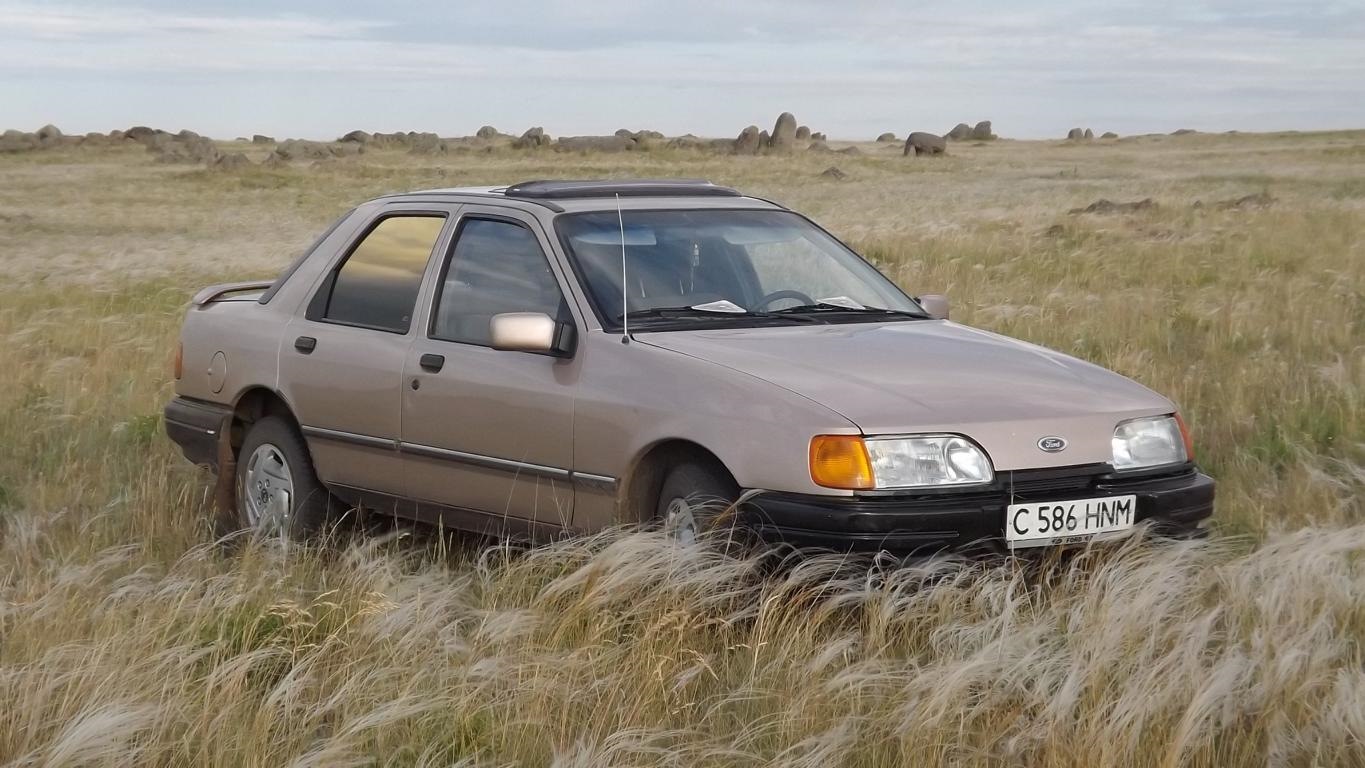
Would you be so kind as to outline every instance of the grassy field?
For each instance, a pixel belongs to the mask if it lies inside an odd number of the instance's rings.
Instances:
[[[140,148],[78,148],[0,156],[0,639],[0,765],[429,766],[1365,765],[1365,133],[1157,137],[1084,144],[1000,141],[921,161],[866,143],[860,156],[731,157],[676,150],[601,156],[505,151],[418,158],[393,150],[311,166],[222,172],[157,164]],[[1207,543],[1134,541],[1045,562],[851,562],[816,557],[777,575],[641,533],[616,532],[521,554],[456,546],[427,532],[355,538],[321,551],[213,547],[208,521],[209,478],[182,461],[159,430],[178,322],[193,290],[207,283],[272,275],[334,217],[359,200],[388,191],[550,177],[701,176],[790,204],[822,221],[914,292],[949,292],[957,320],[1050,346],[1125,373],[1176,399],[1195,431],[1199,462],[1220,481],[1217,527]],[[1156,208],[1115,215],[1067,213],[1101,198],[1127,202],[1151,197]],[[830,164],[849,174],[844,182],[820,178]]]

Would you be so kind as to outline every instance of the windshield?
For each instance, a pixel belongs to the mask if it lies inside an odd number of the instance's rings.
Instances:
[[[632,327],[687,326],[696,322],[742,324],[760,318],[769,321],[806,313],[841,322],[883,321],[923,316],[923,310],[871,265],[804,218],[786,211],[714,210],[625,211],[619,222],[617,210],[558,216],[557,228],[579,275],[607,328],[619,331],[622,317],[628,310]],[[622,275],[622,220],[626,253],[624,289]]]

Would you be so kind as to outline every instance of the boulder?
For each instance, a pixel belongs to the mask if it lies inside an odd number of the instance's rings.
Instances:
[[[973,130],[972,127],[964,123],[959,123],[946,134],[944,138],[952,140],[962,140],[971,139]]]
[[[1085,136],[1085,130],[1080,128],[1072,128],[1067,135],[1067,139],[1071,141],[1077,141],[1084,140]]]
[[[876,138],[876,142],[881,143],[895,142],[898,140],[896,136],[893,132],[887,132],[882,134],[881,134]]]
[[[37,148],[40,144],[35,134],[8,129],[0,137],[0,152],[17,152]]]
[[[448,146],[436,133],[430,132],[409,133],[407,141],[409,148],[409,154],[416,155],[426,155],[443,154],[448,151]]]
[[[858,156],[863,154],[859,148],[855,146],[850,146],[837,151],[837,153],[852,156]]]
[[[685,134],[669,140],[666,146],[670,149],[690,149],[697,150],[710,148],[712,144],[712,140],[704,139],[691,134]]]
[[[251,140],[253,144],[271,144],[275,143],[275,139],[269,136],[260,134],[256,134],[252,136]]]
[[[1084,132],[1083,137],[1086,141],[1094,140],[1094,134],[1091,129],[1087,128]]]
[[[992,130],[992,124],[990,120],[978,122],[972,129],[971,134],[971,139],[979,141],[987,141],[994,140],[996,137]]]
[[[183,129],[174,135],[178,140],[186,142],[192,142],[197,141],[203,138],[200,134],[188,129]]]
[[[812,140],[808,146],[808,151],[815,152],[831,152],[832,150],[824,140]]]
[[[821,178],[829,179],[837,181],[841,181],[847,179],[848,175],[836,166],[831,166],[825,170],[820,174]]]
[[[757,154],[761,146],[763,134],[757,126],[751,125],[742,130],[734,142],[733,149],[736,154]]]
[[[917,157],[923,155],[933,156],[946,154],[947,144],[945,138],[926,132],[912,132],[907,138],[903,151],[904,157],[913,154]]]
[[[1198,132],[1194,129],[1183,128],[1175,130],[1170,134],[1173,136],[1181,136],[1193,134]]]
[[[108,145],[111,141],[108,135],[101,132],[89,132],[80,139],[81,146],[103,146]]]
[[[562,137],[552,146],[556,151],[567,152],[601,152],[612,153],[626,151],[634,148],[635,144],[633,140],[619,136],[613,135],[611,136],[580,136]]]
[[[212,163],[211,168],[218,171],[233,171],[251,167],[252,163],[244,153],[238,152],[222,154],[216,161]]]
[[[361,144],[368,144],[373,140],[373,136],[367,132],[362,130],[354,130],[342,136],[338,141]]]
[[[1101,139],[1117,139],[1119,135],[1111,131],[1107,131],[1100,136]]]
[[[43,145],[53,145],[61,143],[63,138],[62,132],[54,125],[48,124],[39,129],[35,134],[38,142]]]
[[[165,134],[163,131],[145,126],[135,126],[125,131],[125,137],[143,144],[150,147],[154,137]]]
[[[492,139],[498,137],[499,133],[497,129],[490,125],[484,125],[479,128],[475,134],[477,138],[484,139]]]
[[[290,161],[288,156],[283,154],[276,150],[269,155],[261,164],[263,167],[272,168],[279,168],[288,167]]]
[[[115,129],[109,132],[108,137],[111,142],[121,142],[127,139],[124,131]]]
[[[770,137],[765,144],[777,152],[790,152],[794,150],[797,127],[796,118],[789,112],[784,112],[777,119]]]
[[[547,145],[551,142],[551,137],[547,136],[542,127],[532,127],[527,130],[517,139],[513,143],[513,148],[532,148]]]
[[[636,133],[628,129],[622,128],[614,132],[615,136],[623,138],[633,138]]]
[[[808,126],[801,125],[797,127],[795,134],[795,139],[798,141],[807,141],[811,139],[811,131]]]
[[[812,141],[826,141],[827,139],[826,135],[822,132],[813,132],[810,137]]]

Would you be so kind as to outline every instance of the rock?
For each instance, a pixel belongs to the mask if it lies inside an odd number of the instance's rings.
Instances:
[[[111,141],[109,137],[105,134],[100,132],[90,132],[81,138],[80,143],[84,146],[103,146],[108,145]]]
[[[1193,129],[1183,128],[1175,130],[1170,134],[1173,136],[1181,136],[1194,134],[1199,132]]]
[[[21,132],[10,128],[0,135],[0,152],[16,152],[34,149],[40,146],[37,136],[32,133]]]
[[[797,127],[795,134],[795,139],[799,141],[807,141],[811,139],[811,131],[808,126],[801,125]]]
[[[149,146],[154,137],[163,134],[163,131],[145,126],[135,126],[125,131],[125,137],[143,144]]]
[[[151,135],[145,142],[148,152],[157,156],[157,160],[162,163],[209,164],[216,162],[221,154],[213,141],[192,132],[183,132],[173,135],[162,132]]]
[[[831,166],[825,170],[820,174],[821,178],[829,179],[839,181],[847,179],[848,175],[836,166]]]
[[[771,143],[771,137],[768,131],[764,130],[760,132],[759,139],[759,144],[761,149],[765,149],[769,147]]]
[[[965,123],[959,123],[946,134],[944,138],[952,140],[965,140],[972,137],[973,129]]]
[[[913,132],[908,136],[904,146],[903,155],[908,156],[913,153],[917,157],[923,155],[933,156],[946,154],[947,144],[945,138],[926,132]]]
[[[62,132],[54,125],[48,124],[39,129],[36,133],[36,138],[39,143],[45,145],[52,145],[61,143],[63,136]]]
[[[272,137],[260,134],[256,134],[252,136],[251,141],[254,144],[271,144],[275,143],[275,139]]]
[[[492,139],[498,137],[499,133],[497,129],[490,125],[485,125],[480,127],[476,133],[476,137],[482,139]]]
[[[193,142],[205,138],[190,129],[183,129],[174,136],[179,140],[185,142]]]
[[[822,132],[815,132],[810,135],[811,140],[816,141],[826,141],[827,139],[826,135]]]
[[[1084,140],[1085,136],[1085,130],[1080,128],[1072,128],[1067,135],[1067,140],[1076,141]]]
[[[124,131],[118,130],[117,129],[109,132],[108,137],[111,142],[121,142],[126,140],[126,135]]]
[[[824,140],[814,140],[809,143],[808,151],[815,152],[831,152],[832,150]]]
[[[784,152],[794,151],[797,126],[796,118],[789,112],[784,112],[777,118],[769,140],[766,144],[775,151]]]
[[[711,146],[711,140],[701,138],[691,134],[686,134],[674,138],[669,141],[666,146],[670,149],[705,149]]]
[[[289,166],[289,158],[277,150],[269,155],[262,163],[262,167],[273,168],[281,168]]]
[[[751,125],[741,131],[734,143],[733,149],[736,154],[757,154],[761,146],[761,140],[762,134],[757,126]]]
[[[342,136],[338,141],[341,142],[347,142],[361,144],[368,144],[373,140],[373,136],[367,132],[362,130],[354,130]]]
[[[881,143],[895,142],[898,140],[896,136],[893,132],[887,132],[882,134],[881,134],[876,138],[876,142]]]
[[[532,148],[547,145],[551,142],[551,137],[547,136],[542,127],[532,127],[523,133],[519,138],[514,141],[512,146],[519,149]]]
[[[1091,129],[1087,128],[1084,132],[1083,137],[1086,141],[1094,140],[1094,134]]]
[[[857,146],[849,146],[836,152],[840,154],[852,156],[858,156],[864,154]]]
[[[978,141],[989,141],[997,138],[992,131],[992,124],[990,120],[978,122],[971,130],[971,139]]]
[[[443,154],[448,151],[448,145],[436,133],[430,132],[409,133],[407,141],[409,148],[409,154],[416,155],[428,155]]]
[[[1109,214],[1128,213],[1158,208],[1157,204],[1149,197],[1139,201],[1127,202],[1115,202],[1105,199],[1100,199],[1083,208],[1076,208],[1069,211],[1070,215],[1089,214]]]
[[[223,171],[233,171],[251,167],[252,163],[246,155],[240,152],[222,154],[211,166],[214,170]]]
[[[1115,132],[1109,131],[1104,133],[1099,137],[1102,139],[1116,139],[1120,137]]]
[[[603,152],[612,153],[630,150],[635,148],[635,141],[623,137],[614,135],[610,136],[585,136],[561,137],[552,147],[557,151],[566,152]]]
[[[633,138],[635,134],[634,132],[628,129],[622,128],[614,132],[615,136],[623,138]]]

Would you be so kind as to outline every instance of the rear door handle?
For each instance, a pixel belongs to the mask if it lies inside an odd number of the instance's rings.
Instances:
[[[299,336],[294,343],[294,348],[298,351],[304,354],[309,354],[316,348],[317,342],[316,338],[307,336]]]
[[[419,361],[420,367],[425,370],[432,373],[439,372],[443,367],[445,360],[444,356],[437,354],[428,353],[421,355]]]

